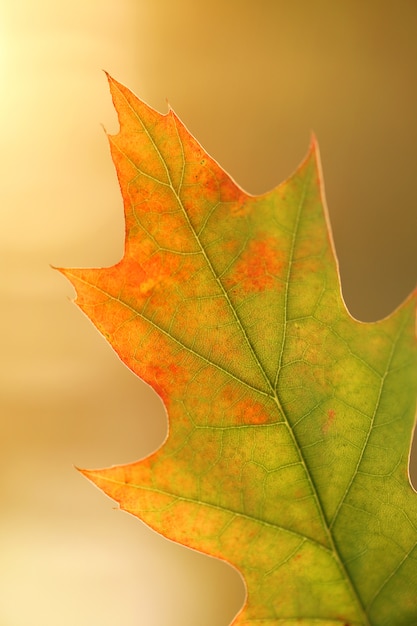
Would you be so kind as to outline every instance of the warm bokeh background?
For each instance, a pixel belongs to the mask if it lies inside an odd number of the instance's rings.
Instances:
[[[48,264],[67,266],[108,266],[121,258],[123,242],[122,205],[101,122],[113,133],[117,127],[102,67],[159,110],[166,111],[165,97],[209,152],[251,193],[266,191],[288,176],[305,154],[312,129],[320,141],[330,211],[346,300],[353,315],[367,321],[386,316],[417,283],[416,259],[417,27],[417,3],[411,0],[336,1],[222,0],[200,3],[193,0],[42,0],[0,0],[0,129],[1,275],[0,279],[1,413],[0,625],[5,626],[227,626],[243,600],[243,584],[230,567],[164,540],[133,518],[114,510],[113,504],[74,471],[73,465],[93,467],[132,461],[158,447],[164,436],[167,422],[157,397],[125,368],[71,301],[73,290]]]

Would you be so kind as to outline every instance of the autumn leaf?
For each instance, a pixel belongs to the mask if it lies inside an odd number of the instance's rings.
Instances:
[[[246,604],[232,624],[272,626],[409,626],[417,624],[417,497],[408,480],[408,458],[417,398],[417,359],[415,335],[416,292],[386,320],[364,324],[352,318],[344,305],[325,205],[316,142],[295,174],[271,192],[255,197],[244,192],[197,143],[171,109],[163,116],[136,98],[129,90],[109,77],[111,93],[119,116],[120,133],[108,137],[124,200],[127,241],[122,261],[107,269],[61,269],[77,290],[77,303],[113,347],[124,363],[159,393],[169,415],[169,435],[159,451],[136,463],[83,473],[125,509],[168,538],[232,563],[243,575],[247,590]]]

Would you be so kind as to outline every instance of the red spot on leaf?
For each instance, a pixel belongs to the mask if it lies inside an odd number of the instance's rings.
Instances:
[[[243,395],[241,389],[237,388],[232,385],[227,385],[222,391],[218,399],[217,405],[225,414],[231,418],[233,423],[238,424],[255,425],[269,423],[271,416],[266,406],[262,403],[253,399],[250,395]]]
[[[233,271],[226,281],[228,288],[229,286],[235,291],[242,291],[246,293],[257,292],[279,288],[282,284],[284,265],[277,241],[271,237],[265,237],[261,240],[256,240],[251,242],[247,247],[234,267]]]
[[[245,400],[235,404],[234,410],[238,423],[250,425],[255,425],[264,424],[270,421],[270,417],[261,403],[250,400]]]
[[[334,422],[336,415],[335,411],[333,409],[329,409],[327,413],[326,420],[322,428],[322,432],[326,435],[328,433]]]

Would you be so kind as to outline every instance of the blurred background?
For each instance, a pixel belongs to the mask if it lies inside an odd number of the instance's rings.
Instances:
[[[128,515],[114,510],[114,504],[78,474],[73,466],[98,467],[133,461],[158,447],[166,434],[166,417],[157,396],[129,372],[72,302],[73,288],[48,266],[106,266],[119,261],[123,248],[122,203],[101,122],[110,133],[118,129],[102,67],[161,112],[167,111],[166,98],[207,151],[250,193],[264,193],[290,174],[303,158],[313,129],[320,143],[328,202],[346,301],[352,315],[366,322],[386,316],[417,284],[416,220],[417,60],[417,4],[412,0],[327,1],[235,0],[201,3],[190,0],[37,0],[0,0],[0,206],[1,484],[0,555],[0,625],[6,626],[227,626],[243,602],[244,590],[239,575],[225,564],[168,542]]]

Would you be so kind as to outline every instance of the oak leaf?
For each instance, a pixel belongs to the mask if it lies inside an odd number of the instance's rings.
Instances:
[[[290,178],[269,193],[255,197],[244,192],[197,143],[172,110],[163,116],[136,98],[126,87],[109,78],[112,99],[119,115],[120,133],[108,137],[125,204],[126,238],[124,258],[111,268],[61,270],[75,286],[78,303],[129,368],[154,388],[162,399],[169,416],[169,436],[158,451],[136,463],[83,473],[125,509],[168,538],[229,562],[241,572],[247,587],[247,602],[232,624],[272,626],[409,626],[417,624],[417,496],[409,482],[408,459],[417,395],[415,323],[416,292],[389,317],[376,323],[361,323],[350,316],[343,301],[325,204],[317,147],[314,139],[304,162]]]

